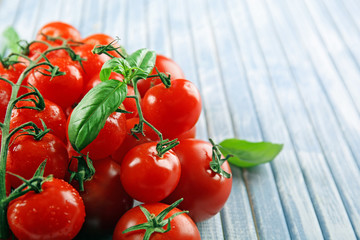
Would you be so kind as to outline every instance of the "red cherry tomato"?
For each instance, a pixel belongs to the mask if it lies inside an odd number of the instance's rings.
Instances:
[[[189,215],[196,223],[208,219],[216,214],[221,210],[228,198],[231,191],[232,183],[232,178],[226,178],[212,171],[209,164],[212,159],[212,145],[209,143],[201,140],[193,139],[184,139],[174,149],[180,160],[182,169],[180,181],[173,193],[163,201],[166,203],[171,203],[181,198],[185,198],[178,207],[181,209],[189,211]],[[222,169],[231,174],[231,171],[228,162],[224,162]]]
[[[124,190],[120,180],[120,166],[109,158],[94,162],[94,166],[96,171],[91,180],[84,182],[84,192],[80,192],[80,195],[83,199],[86,211],[86,218],[81,232],[86,235],[90,235],[94,237],[94,234],[102,236],[107,233],[111,233],[120,217],[133,206],[133,200]]]
[[[125,138],[126,134],[126,119],[123,113],[114,112],[108,117],[104,126],[101,130],[98,135],[88,146],[84,148],[81,152],[86,155],[89,153],[89,157],[93,160],[99,160],[105,158],[109,156],[121,145]],[[69,116],[67,123],[67,127],[70,120]],[[68,132],[68,126],[66,130]]]
[[[11,186],[10,182],[8,178],[8,175],[6,175],[5,178],[6,192],[7,197],[10,193],[11,191]]]
[[[196,136],[196,124],[194,127],[178,136],[178,138],[177,136],[178,140],[181,140],[189,138],[195,138]]]
[[[94,45],[92,46],[99,45],[107,45],[111,43],[115,47],[119,47],[119,46],[115,41],[114,43],[114,38],[113,38],[108,35],[101,33],[96,33],[98,34],[93,34],[83,39],[83,41],[84,43]],[[108,52],[115,57],[120,57],[120,55],[114,51]],[[120,52],[120,49],[119,50]]]
[[[125,139],[118,149],[112,154],[111,158],[116,162],[121,165],[122,160],[128,151],[134,147],[141,144],[153,141],[155,141],[158,139],[150,139],[147,134],[147,128],[144,129],[145,137],[141,134],[137,134],[138,138],[138,139],[134,137],[131,133],[131,129],[135,126],[134,125],[139,123],[139,119],[137,118],[126,119],[126,125],[127,133]],[[158,138],[157,136],[156,134],[156,138]]]
[[[3,122],[5,118],[7,106],[11,97],[12,89],[11,85],[5,82],[0,80],[0,122]]]
[[[100,73],[103,64],[110,59],[112,59],[110,57],[104,54],[99,55],[97,54],[93,54],[92,51],[94,47],[94,45],[90,44],[85,44],[75,48],[75,52],[83,58],[87,59],[81,62],[84,70],[84,85],[85,85],[96,75]]]
[[[39,194],[32,191],[12,201],[9,206],[7,214],[8,222],[11,230],[18,239],[59,240],[69,240],[74,238],[79,231],[84,221],[85,213],[83,202],[78,192],[70,185],[64,181],[55,178],[42,184],[42,190]]]
[[[78,63],[70,60],[66,58],[54,58],[50,60],[54,66],[58,66],[60,71],[65,73],[65,75],[57,76],[52,78],[48,76],[43,75],[43,73],[49,73],[44,70],[36,69],[30,73],[28,79],[28,83],[36,87],[40,91],[44,98],[48,99],[55,103],[64,109],[74,104],[79,98],[81,94],[83,87],[83,77],[81,71],[78,67]],[[43,68],[49,69],[47,66]]]
[[[144,118],[156,127],[164,136],[164,138],[172,139],[189,130],[196,124],[201,112],[201,100],[200,93],[192,82],[182,79],[177,79],[172,81],[170,88],[167,88],[163,85],[158,85],[148,90],[143,99],[142,100],[142,107]]]
[[[70,39],[74,41],[79,41],[81,40],[81,36],[79,31],[74,27],[66,23],[57,21],[58,22],[51,22],[41,27],[37,34],[36,39],[37,40],[43,41],[47,41],[46,37],[43,35],[46,35],[52,37],[60,37],[66,39]],[[54,43],[58,45],[62,43],[59,39],[54,42],[50,41],[47,42]]]
[[[48,133],[40,140],[35,140],[33,136],[25,135],[20,135],[15,138],[9,148],[6,166],[7,171],[21,176],[26,179],[30,179],[33,175],[41,163],[46,159],[47,161],[45,169],[45,176],[51,174],[57,178],[64,178],[67,169],[68,159],[68,155],[65,144],[55,136]],[[11,186],[15,188],[22,184],[21,180],[14,176],[10,175],[9,178]]]
[[[27,66],[25,64],[21,63],[14,64],[13,66],[9,66],[9,68],[4,68],[0,62],[0,77],[4,78],[16,84],[20,76]],[[27,92],[27,90],[25,87],[20,87],[18,95],[19,96]],[[22,83],[22,86],[25,86],[26,84],[26,78],[25,78]],[[4,81],[0,80],[1,82],[5,83]]]
[[[43,120],[47,127],[47,128],[51,129],[51,133],[58,137],[61,140],[65,142],[66,138],[66,117],[63,111],[59,106],[52,102],[44,98],[45,106],[44,110],[40,111],[35,110],[31,109],[20,108],[26,106],[34,106],[33,103],[21,101],[16,104],[17,108],[13,109],[10,123],[10,128],[14,128],[20,126],[20,125],[31,121],[35,123],[39,128],[43,129],[40,119]]]
[[[156,148],[157,142],[151,142],[139,145],[130,150],[125,156],[121,164],[121,181],[127,193],[135,199],[141,202],[156,202],[160,201],[170,194],[175,188],[179,180],[181,171],[179,160],[172,150],[168,151],[161,157],[158,156]]]
[[[188,215],[183,213],[173,218],[170,223],[171,225],[171,230],[165,233],[160,233],[156,232],[151,235],[150,240],[163,240],[167,239],[176,240],[199,240],[201,239],[199,231],[194,223]],[[144,214],[141,210],[139,206],[137,206],[126,213],[122,216],[116,226],[113,237],[113,240],[137,240],[144,239],[145,230],[139,230],[130,232],[123,234],[123,231],[133,226],[148,222]],[[157,215],[169,206],[165,204],[159,203],[153,203],[151,204],[143,204],[142,206],[148,210],[152,214]],[[165,216],[165,220],[177,213],[181,211],[175,207]],[[163,228],[166,229],[167,226]]]
[[[158,72],[163,72],[167,74],[170,74],[172,80],[177,79],[181,79],[185,78],[183,72],[179,66],[173,60],[162,55],[157,55],[156,58],[155,66],[150,75],[154,75],[158,74],[156,71],[155,67],[160,71]],[[139,80],[137,85],[141,96],[144,96],[147,91],[147,90],[156,85],[160,84],[161,82],[160,78],[154,77],[155,78],[150,78]]]

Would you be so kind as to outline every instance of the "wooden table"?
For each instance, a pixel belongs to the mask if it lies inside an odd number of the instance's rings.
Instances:
[[[284,144],[284,151],[271,163],[248,169],[233,168],[234,182],[231,196],[221,213],[209,220],[198,224],[203,239],[360,239],[360,22],[360,2],[356,0],[202,0],[155,0],[151,1],[141,0],[64,0],[40,1],[1,0],[0,5],[0,31],[12,24],[24,39],[33,39],[38,28],[49,21],[60,20],[70,23],[79,29],[83,36],[98,32],[121,37],[121,43],[129,52],[146,47],[173,58],[183,69],[187,77],[199,87],[203,100],[203,112],[198,125],[198,138],[205,139],[211,137],[218,141],[232,136],[252,141],[271,141]]]

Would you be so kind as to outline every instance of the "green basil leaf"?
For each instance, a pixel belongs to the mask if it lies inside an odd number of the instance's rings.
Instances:
[[[117,80],[110,79],[97,85],[88,92],[77,106],[72,112],[68,128],[69,139],[75,150],[80,151],[83,149],[95,139],[100,131],[104,126],[107,118],[114,112],[116,111],[126,97],[127,93],[127,85],[124,83]]]
[[[133,78],[140,79],[146,78],[150,73],[153,69],[155,65],[156,55],[156,53],[147,49],[140,49],[135,52],[126,58],[131,67],[135,69],[134,73]]]
[[[13,27],[9,27],[5,29],[2,34],[0,44],[0,53],[3,57],[7,52],[8,50],[15,53],[20,53],[20,47],[18,44],[18,43],[20,40],[19,36]]]
[[[100,72],[100,79],[101,81],[105,81],[109,79],[110,77],[111,72],[115,72],[123,75],[126,76],[129,71],[129,70],[131,67],[128,62],[124,59],[120,58],[113,58],[104,63]]]
[[[283,147],[283,144],[276,144],[268,142],[249,142],[244,140],[234,139],[226,139],[219,144],[220,150],[224,156],[229,155],[233,155],[227,160],[232,164],[241,167],[250,167],[254,166],[271,161],[279,154]]]

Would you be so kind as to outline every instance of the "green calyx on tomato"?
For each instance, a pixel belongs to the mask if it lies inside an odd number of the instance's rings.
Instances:
[[[211,170],[225,177],[226,178],[231,178],[231,174],[222,169],[221,167],[224,162],[228,160],[231,155],[228,155],[224,158],[222,158],[222,155],[218,147],[211,138],[209,140],[212,145],[212,160],[210,163],[209,162]]]
[[[82,155],[78,156],[73,156],[70,161],[68,170],[70,173],[69,183],[70,183],[74,180],[76,180],[79,184],[79,189],[80,191],[84,191],[84,181],[89,180],[90,180],[95,173],[95,169],[91,160],[88,155],[84,156],[84,155],[80,153]],[[77,170],[73,171],[70,169],[73,159],[77,159]]]
[[[179,199],[161,212],[156,216],[152,214],[145,208],[140,205],[139,207],[146,217],[146,218],[148,222],[133,226],[123,231],[124,234],[130,232],[140,230],[146,230],[143,240],[149,240],[152,234],[156,232],[161,233],[165,233],[170,231],[171,229],[171,220],[175,218],[177,216],[184,213],[188,213],[188,211],[177,212],[168,218],[164,219],[168,213],[179,205],[183,200],[184,199]],[[166,230],[164,227],[167,226]]]

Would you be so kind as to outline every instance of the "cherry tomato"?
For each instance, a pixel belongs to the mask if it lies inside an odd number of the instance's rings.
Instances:
[[[85,218],[85,210],[83,202],[78,192],[69,184],[62,180],[55,178],[42,184],[42,190],[39,194],[32,191],[10,202],[7,214],[7,217],[10,228],[18,239],[58,240],[69,240],[74,238],[80,230]]]
[[[40,139],[42,140],[35,140],[33,136],[27,135],[18,135],[13,141],[9,148],[8,153],[6,167],[7,171],[21,176],[26,179],[30,179],[33,175],[41,163],[46,159],[47,161],[45,169],[45,176],[51,174],[57,178],[64,178],[67,169],[68,159],[68,155],[65,144],[55,136],[49,133],[48,133]],[[9,178],[11,186],[15,188],[22,184],[21,180],[14,176],[10,175]]]
[[[84,85],[85,85],[96,75],[100,73],[103,64],[110,59],[112,59],[110,57],[104,54],[99,55],[97,54],[93,54],[92,51],[94,47],[94,45],[90,44],[85,44],[75,48],[75,53],[79,55],[87,60],[81,62],[84,70]]]
[[[9,66],[8,68],[4,68],[2,64],[0,62],[0,77],[4,78],[16,84],[20,76],[27,66],[25,64],[21,63],[14,64],[13,66]],[[21,87],[20,87],[18,95],[19,96],[27,92],[27,89],[23,87]],[[22,83],[22,86],[25,86],[26,84],[26,79],[24,79]],[[4,81],[0,80],[0,82],[6,83]]]
[[[81,232],[85,235],[90,235],[94,237],[94,234],[101,235],[112,232],[121,216],[133,206],[133,200],[124,190],[120,180],[120,166],[109,158],[94,162],[94,166],[96,171],[91,180],[84,182],[84,187],[85,191],[80,193],[85,205],[86,215],[85,221]]]
[[[212,159],[212,145],[209,143],[201,140],[193,139],[184,139],[175,147],[174,151],[178,156],[181,163],[182,172],[180,180],[176,188],[171,195],[164,200],[165,203],[171,203],[181,198],[185,198],[178,207],[181,209],[189,211],[189,215],[196,223],[208,219],[218,213],[222,208],[229,196],[232,185],[232,178],[226,178],[212,171],[209,164]],[[231,174],[231,171],[228,162],[224,162],[222,169]]]
[[[115,41],[114,43],[114,38],[113,38],[108,35],[101,33],[96,33],[98,34],[93,34],[83,39],[82,42],[93,45],[93,46],[98,45],[107,45],[111,43],[115,47],[119,47],[119,46]],[[120,57],[120,55],[114,51],[108,52],[115,57]]]
[[[111,155],[111,158],[116,162],[120,164],[121,164],[122,160],[128,151],[134,147],[141,144],[149,142],[158,140],[157,134],[155,137],[157,138],[153,139],[149,138],[147,132],[153,130],[149,129],[144,125],[144,131],[145,137],[141,134],[137,134],[138,139],[134,137],[131,133],[131,129],[137,124],[139,123],[139,119],[137,118],[126,119],[126,128],[127,133],[125,139],[118,149]]]
[[[177,79],[181,79],[185,78],[183,72],[179,66],[173,60],[162,55],[157,55],[156,58],[155,66],[150,75],[154,75],[158,74],[156,71],[155,67],[160,71],[158,72],[163,72],[171,75],[171,80]],[[152,78],[150,78],[139,80],[137,85],[141,96],[144,96],[147,91],[147,90],[156,85],[160,84],[161,82],[160,78],[156,77]]]
[[[12,89],[11,85],[5,82],[0,80],[0,122],[3,122],[5,118],[7,106],[11,97]]]
[[[126,134],[126,119],[123,113],[114,112],[108,117],[104,126],[101,130],[98,135],[88,146],[84,148],[81,152],[86,155],[89,153],[89,157],[93,160],[99,160],[105,158],[109,156],[121,145],[125,138]],[[70,120],[70,116],[68,119],[67,126],[68,126]]]
[[[184,79],[177,79],[172,81],[170,88],[167,88],[163,85],[157,85],[153,88],[149,89],[142,100],[142,107],[144,118],[156,127],[164,136],[164,138],[172,139],[189,130],[196,124],[201,112],[201,100],[200,93],[192,82]]]
[[[51,129],[51,133],[58,137],[61,140],[65,142],[66,138],[66,117],[63,111],[59,106],[52,102],[44,98],[45,103],[45,107],[42,111],[38,111],[33,109],[29,109],[21,108],[19,107],[30,106],[34,106],[33,103],[21,101],[16,104],[17,108],[13,109],[10,124],[10,128],[14,128],[19,126],[24,123],[31,121],[35,123],[39,128],[43,129],[40,119],[43,120],[47,127],[47,128]]]
[[[196,124],[194,127],[178,136],[178,138],[177,136],[178,140],[181,140],[189,138],[195,138],[196,136]]]
[[[151,235],[150,240],[163,240],[167,239],[176,240],[199,240],[201,239],[199,231],[194,223],[188,215],[183,213],[173,218],[170,223],[171,225],[171,230],[165,233],[160,233],[156,232]],[[133,226],[148,222],[144,214],[141,210],[139,206],[138,207],[133,208],[123,215],[118,222],[114,231],[113,240],[137,240],[144,239],[145,230],[139,230],[130,232],[123,234],[123,231]],[[159,203],[152,203],[150,204],[143,204],[142,206],[148,210],[152,214],[157,215],[169,206],[165,204]],[[165,220],[177,213],[181,211],[175,207],[165,216]],[[165,230],[167,226],[165,226],[164,229]]]
[[[7,197],[10,193],[11,191],[11,185],[9,179],[8,180],[8,175],[6,175],[5,178],[6,193]]]
[[[79,98],[81,94],[83,87],[83,77],[81,71],[78,67],[78,63],[70,60],[66,58],[54,58],[50,60],[54,66],[58,66],[60,71],[65,73],[65,75],[57,76],[52,78],[52,80],[50,76],[46,76],[42,73],[49,73],[42,69],[36,69],[30,73],[28,79],[28,83],[36,87],[40,91],[44,98],[48,99],[65,109],[75,103]],[[44,68],[50,69],[46,65]]]
[[[46,35],[52,37],[60,37],[66,39],[70,39],[74,41],[79,41],[81,40],[81,36],[79,31],[74,27],[66,23],[57,21],[58,22],[51,22],[41,27],[37,34],[36,39],[36,40],[45,41],[59,45],[63,42],[59,40],[54,41],[56,42],[48,41],[44,35]]]
[[[156,202],[160,201],[169,195],[175,188],[179,180],[181,171],[179,160],[172,150],[167,151],[162,157],[158,157],[156,148],[157,142],[151,142],[139,145],[130,150],[125,156],[121,164],[121,181],[127,193],[135,199],[141,202]]]

